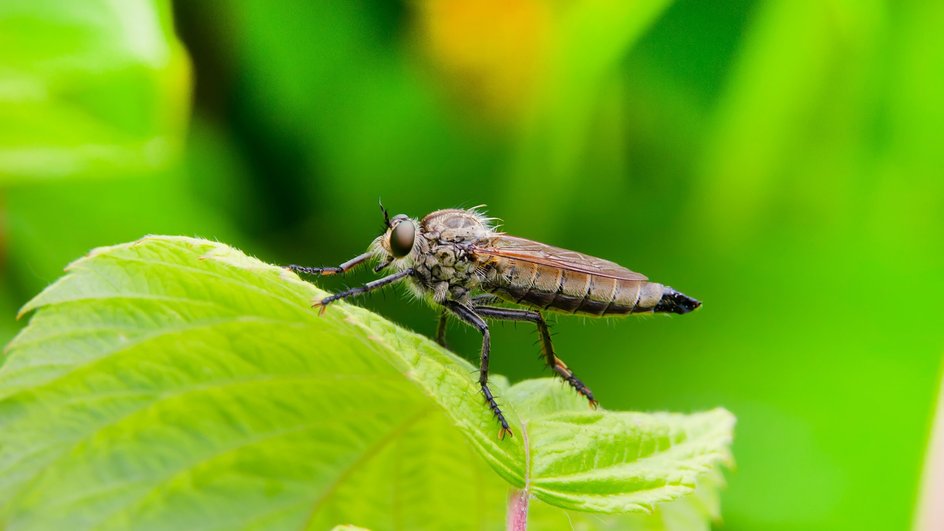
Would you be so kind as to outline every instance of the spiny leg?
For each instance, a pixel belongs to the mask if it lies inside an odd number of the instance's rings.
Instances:
[[[436,342],[444,348],[449,349],[446,339],[447,326],[448,322],[448,311],[444,308],[440,314],[436,332]],[[471,302],[473,306],[480,305],[493,304],[501,301],[501,299],[496,296],[489,294],[481,294],[471,298]]]
[[[598,404],[589,388],[580,380],[574,374],[560,358],[555,355],[552,344],[548,327],[541,314],[536,311],[481,306],[477,306],[474,311],[484,317],[503,320],[520,321],[526,321],[535,323],[541,336],[543,354],[548,365],[564,380],[580,394],[586,397],[592,407],[596,408]]]
[[[436,334],[436,342],[441,346],[447,349],[449,348],[446,341],[446,332],[448,312],[444,307],[440,314]]]
[[[487,323],[473,310],[463,305],[453,301],[444,301],[444,307],[455,314],[458,318],[479,330],[483,337],[480,361],[479,382],[482,393],[489,408],[500,424],[499,439],[503,439],[506,434],[513,436],[513,433],[487,385],[490,348],[490,335]]]
[[[448,311],[444,307],[440,314],[436,332],[436,342],[441,346],[447,349],[449,349],[446,339]],[[496,303],[500,301],[499,297],[489,294],[481,294],[471,298],[472,306]]]
[[[413,269],[409,268],[394,274],[369,282],[363,286],[346,290],[324,298],[313,303],[312,307],[321,306],[320,314],[324,312],[328,304],[344,298],[360,295],[398,281],[413,274]]]
[[[311,267],[295,265],[284,266],[288,269],[296,273],[318,276],[324,276],[338,274],[342,274],[355,267],[367,261],[373,256],[371,252],[366,252],[343,263],[335,267]]]
[[[486,293],[487,294],[481,294],[471,297],[470,301],[473,307],[473,308],[482,306],[486,306],[499,303],[503,300],[494,295]]]

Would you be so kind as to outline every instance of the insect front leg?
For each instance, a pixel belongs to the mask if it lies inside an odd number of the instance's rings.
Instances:
[[[503,439],[506,434],[513,436],[513,433],[487,385],[490,348],[490,335],[487,323],[473,310],[463,305],[453,301],[444,301],[444,306],[463,321],[479,330],[483,337],[482,348],[480,358],[479,384],[483,395],[489,408],[500,424],[499,439]]]
[[[313,303],[312,307],[321,306],[320,314],[324,312],[328,304],[344,298],[360,295],[393,283],[413,274],[414,270],[410,268],[394,274],[369,282],[363,286],[343,291],[322,299]]]
[[[554,370],[556,374],[564,380],[580,394],[587,398],[592,408],[596,408],[598,404],[589,388],[580,380],[574,374],[560,358],[555,355],[551,341],[549,330],[545,321],[540,313],[536,311],[502,308],[483,306],[475,307],[475,312],[484,317],[501,320],[526,321],[535,323],[541,336],[543,354],[548,365]]]
[[[296,273],[318,276],[324,276],[338,274],[342,274],[355,267],[367,261],[373,256],[371,252],[366,252],[343,263],[335,267],[311,267],[295,265],[284,266],[288,269]]]

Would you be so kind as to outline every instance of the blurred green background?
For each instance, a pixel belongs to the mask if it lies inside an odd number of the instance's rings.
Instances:
[[[8,0],[0,6],[0,216],[0,340],[16,333],[15,310],[91,248],[162,232],[222,240],[270,262],[333,265],[360,253],[379,230],[378,196],[392,212],[419,217],[435,209],[485,204],[510,233],[609,258],[705,301],[704,310],[684,317],[598,321],[563,316],[554,325],[556,350],[611,409],[695,411],[721,405],[737,414],[736,464],[723,497],[723,529],[906,529],[912,525],[944,347],[944,62],[944,4],[939,2],[759,1],[478,0],[218,2]],[[492,369],[517,380],[544,374],[531,326],[496,326]],[[436,312],[392,290],[360,303],[418,331],[433,334]],[[477,354],[478,335],[452,325],[452,345],[471,358]],[[322,286],[338,290],[346,280],[324,279]]]

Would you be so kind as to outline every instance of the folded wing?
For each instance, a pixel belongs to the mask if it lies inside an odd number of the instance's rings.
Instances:
[[[593,275],[621,280],[649,280],[646,276],[630,270],[615,263],[607,260],[525,239],[506,235],[501,235],[490,239],[487,243],[475,245],[473,251],[478,255],[511,259]]]

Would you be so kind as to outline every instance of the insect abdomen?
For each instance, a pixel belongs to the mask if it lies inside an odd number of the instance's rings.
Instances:
[[[640,280],[627,280],[590,274],[526,262],[509,260],[497,269],[498,274],[484,284],[484,288],[508,301],[543,309],[600,316],[653,312],[686,313],[699,306],[699,302],[661,284]]]

